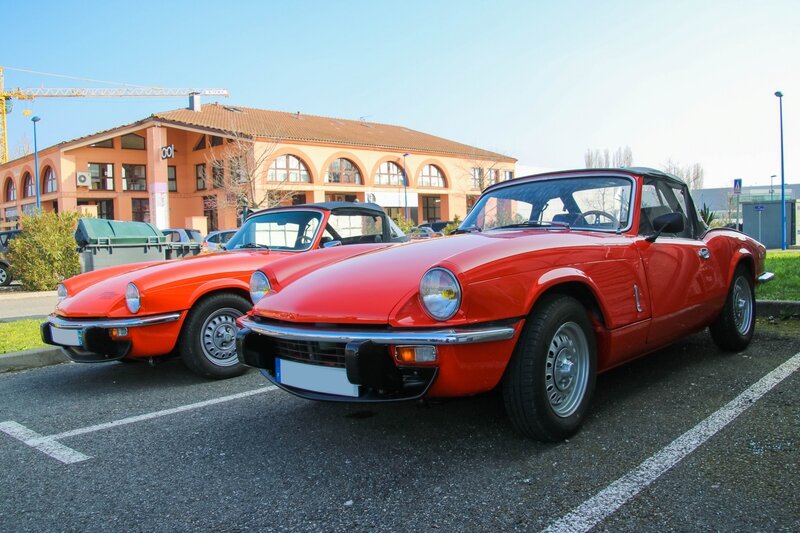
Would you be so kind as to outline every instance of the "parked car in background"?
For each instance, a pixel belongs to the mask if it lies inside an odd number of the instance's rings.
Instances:
[[[7,230],[3,231],[0,231],[0,286],[7,286],[11,283],[12,279],[10,271],[10,264],[6,255],[6,252],[8,247],[8,243],[19,234],[22,230]]]
[[[203,242],[203,238],[201,232],[195,229],[179,228],[170,228],[162,230],[162,232],[166,237],[168,243],[195,243],[199,244]]]
[[[279,259],[325,247],[314,259],[321,264],[335,261],[349,254],[408,240],[378,205],[366,203],[335,202],[273,208],[253,213],[227,243],[226,251],[174,260],[114,266],[68,278],[58,288],[59,301],[54,312],[40,327],[44,342],[61,347],[69,358],[77,362],[147,359],[178,353],[190,369],[203,376],[214,378],[233,377],[245,369],[238,361],[235,348],[236,319],[251,308],[250,290],[261,290],[250,286],[251,274],[259,267]]]
[[[410,230],[408,235],[410,239],[415,240],[434,238],[444,236],[441,232],[434,231],[431,227],[423,226],[418,226],[420,227],[415,227]]]
[[[445,227],[454,222],[451,221],[438,221],[434,222],[427,222],[420,224],[419,228],[423,228],[427,227],[432,229],[432,231],[442,233]]]
[[[202,241],[202,249],[205,251],[214,251],[222,249],[222,246],[235,234],[237,230],[219,230],[210,232]]]
[[[658,170],[637,168],[566,171],[515,179],[488,186],[460,227],[456,236],[393,247],[307,268],[301,256],[290,261],[305,274],[286,280],[285,265],[267,265],[253,275],[254,310],[239,319],[238,352],[241,361],[257,368],[274,384],[303,398],[342,402],[381,402],[473,395],[501,387],[508,416],[521,434],[547,441],[559,441],[577,432],[586,415],[595,385],[596,374],[663,347],[708,326],[715,343],[723,350],[745,350],[755,330],[754,284],[772,279],[764,270],[765,247],[741,233],[725,229],[708,229],[698,216],[686,183]]]

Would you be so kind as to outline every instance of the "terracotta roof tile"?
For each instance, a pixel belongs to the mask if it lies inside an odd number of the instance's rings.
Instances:
[[[286,142],[296,141],[338,144],[390,150],[428,152],[453,156],[516,162],[514,158],[402,127],[377,123],[341,119],[217,104],[203,104],[200,111],[180,109],[154,114],[153,118],[166,122],[185,125]]]

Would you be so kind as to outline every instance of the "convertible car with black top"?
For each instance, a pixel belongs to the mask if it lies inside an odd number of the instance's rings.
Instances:
[[[41,326],[41,336],[46,343],[62,347],[65,354],[75,362],[133,361],[178,354],[190,369],[208,378],[226,378],[241,374],[246,369],[238,361],[235,349],[236,319],[251,308],[249,279],[254,269],[285,257],[310,252],[320,264],[368,249],[409,240],[377,204],[364,203],[332,202],[271,208],[253,213],[224,246],[224,251],[176,260],[128,264],[85,273],[65,280],[58,288],[59,301],[54,312]]]
[[[321,265],[305,264],[301,256],[263,267],[252,276],[254,309],[238,320],[237,348],[240,360],[261,370],[268,380],[289,392],[308,399],[355,402],[384,402],[473,395],[501,387],[510,422],[524,435],[547,441],[561,440],[577,432],[587,413],[598,373],[664,347],[706,327],[721,350],[744,351],[753,336],[755,321],[754,286],[773,277],[764,271],[765,247],[750,237],[730,229],[708,229],[699,217],[686,184],[672,175],[648,168],[567,170],[496,183],[485,190],[454,236],[362,252]]]

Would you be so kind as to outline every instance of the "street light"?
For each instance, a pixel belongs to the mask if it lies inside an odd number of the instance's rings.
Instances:
[[[36,202],[37,212],[41,212],[41,205],[39,171],[38,151],[37,140],[37,131],[36,127],[37,123],[41,120],[39,116],[33,116],[31,119],[33,123],[34,148],[35,170],[35,184]]]
[[[783,129],[782,110],[782,101],[783,93],[780,91],[775,91],[775,96],[779,98],[780,133],[781,168],[781,233],[782,237],[781,242],[781,250],[787,250],[786,225],[785,191],[784,153]]]
[[[403,156],[404,188],[404,201],[405,215],[405,219],[407,222],[409,218],[408,203],[407,193],[408,177],[407,172],[406,159],[410,154],[404,152]]]

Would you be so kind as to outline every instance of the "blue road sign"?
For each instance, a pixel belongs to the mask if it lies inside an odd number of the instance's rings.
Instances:
[[[760,212],[765,210],[765,206],[763,205],[755,205],[754,208],[754,210]]]
[[[734,194],[741,194],[742,184],[742,179],[734,179]]]

